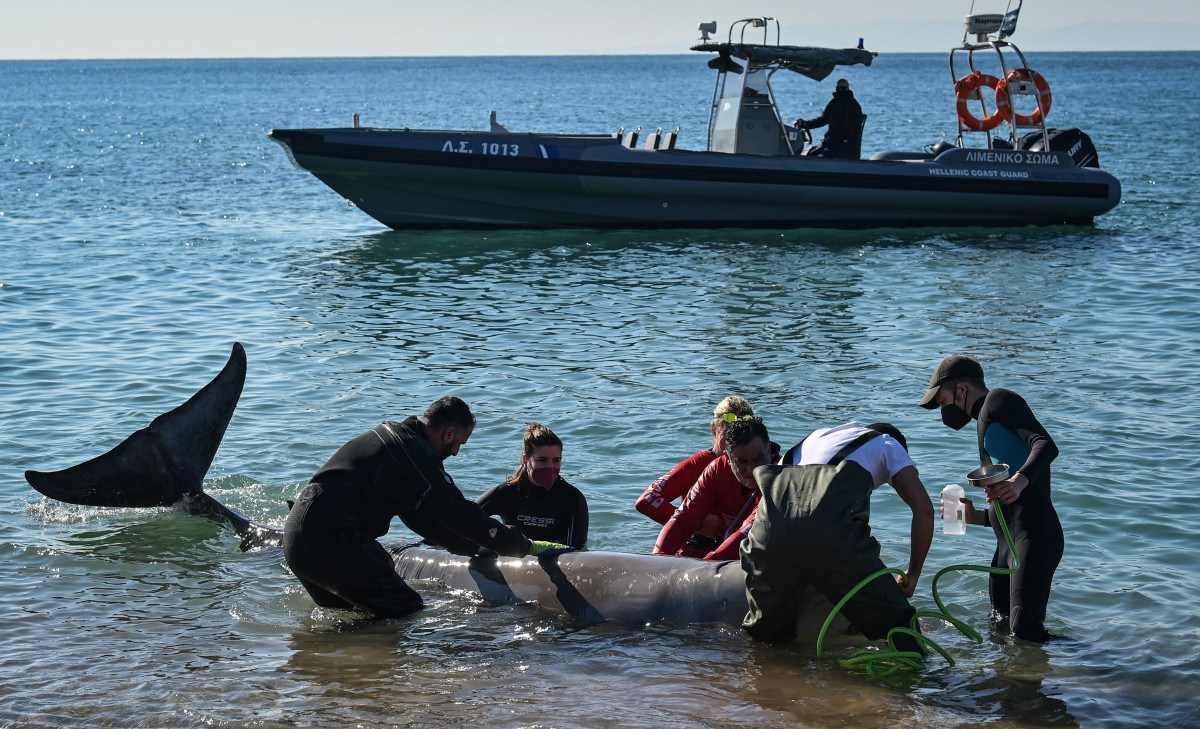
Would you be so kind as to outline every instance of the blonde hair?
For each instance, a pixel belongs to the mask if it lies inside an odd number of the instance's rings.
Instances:
[[[731,413],[740,417],[753,416],[753,411],[747,400],[740,396],[736,395],[730,395],[720,401],[714,409],[712,421],[713,425],[719,425],[722,421],[722,416]]]
[[[521,479],[524,469],[524,462],[527,457],[531,456],[537,448],[545,446],[557,446],[561,449],[563,444],[560,438],[548,427],[536,422],[526,424],[522,434],[522,449],[523,457],[510,477],[507,482],[514,483]]]

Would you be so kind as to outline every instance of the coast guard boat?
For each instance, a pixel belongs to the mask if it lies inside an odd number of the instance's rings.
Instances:
[[[705,151],[677,148],[677,131],[620,131],[610,134],[511,133],[492,118],[489,131],[362,128],[343,128],[273,129],[268,136],[286,148],[292,160],[375,219],[394,229],[468,228],[835,227],[1086,224],[1119,204],[1120,181],[1099,168],[1095,147],[1083,131],[1046,127],[1052,99],[1049,85],[1011,41],[1020,7],[1015,12],[968,15],[962,44],[950,50],[950,73],[955,86],[958,138],[918,151],[886,151],[866,160],[814,156],[810,135],[783,122],[770,81],[776,72],[791,72],[820,81],[838,66],[870,65],[877,54],[861,48],[835,49],[781,45],[779,21],[768,17],[734,21],[724,42],[711,39],[717,23],[701,23],[701,39],[691,50],[714,54],[707,65],[717,73]],[[999,76],[984,73],[976,63],[986,55],[999,64]]]

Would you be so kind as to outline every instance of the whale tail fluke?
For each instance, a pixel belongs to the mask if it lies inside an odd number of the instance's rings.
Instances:
[[[50,498],[73,504],[109,507],[147,507],[172,505],[182,500],[189,512],[229,522],[243,539],[243,548],[271,542],[253,535],[272,531],[253,524],[202,492],[203,480],[215,456],[240,397],[245,380],[247,363],[244,347],[235,341],[228,362],[217,376],[182,405],[157,417],[146,427],[134,433],[105,454],[66,469],[54,472],[26,471],[25,478],[35,490]]]

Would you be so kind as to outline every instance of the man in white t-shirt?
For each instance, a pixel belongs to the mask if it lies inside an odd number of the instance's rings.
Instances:
[[[875,489],[889,482],[912,512],[909,563],[905,575],[896,579],[907,598],[912,596],[929,550],[933,533],[933,507],[929,496],[908,453],[906,440],[899,430],[887,423],[863,424],[859,422],[850,422],[838,426],[815,430],[783,456],[781,465],[835,465],[843,459],[856,463],[872,475]]]
[[[883,483],[891,483],[913,512],[908,572],[894,582],[880,578],[870,582],[842,609],[854,625],[869,638],[883,638],[892,627],[907,627],[916,613],[907,601],[914,591],[932,539],[933,507],[908,453],[903,435],[891,425],[848,423],[837,427],[815,431],[785,454],[780,465],[760,467],[754,473],[762,501],[743,527],[740,555],[747,578],[748,614],[742,626],[756,639],[771,641],[789,640],[794,634],[796,610],[805,589],[812,585],[832,602],[838,602],[858,581],[884,567],[879,558],[879,544],[869,533],[869,495]],[[904,650],[921,650],[915,641],[901,634],[895,643]]]

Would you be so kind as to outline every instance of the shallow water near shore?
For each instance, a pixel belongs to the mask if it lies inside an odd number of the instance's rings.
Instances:
[[[1200,726],[1200,619],[1195,530],[1200,339],[1195,154],[1200,112],[1184,104],[1170,125],[1159,120],[1162,98],[1195,98],[1200,54],[1042,54],[1026,49],[1055,89],[1054,124],[1085,128],[1124,187],[1123,204],[1092,227],[840,231],[388,232],[299,169],[264,135],[271,127],[347,125],[354,111],[376,126],[483,127],[490,108],[513,130],[584,131],[681,126],[684,146],[702,146],[712,81],[700,57],[662,57],[0,63],[0,488],[0,726],[896,727]],[[925,626],[959,661],[953,668],[934,658],[918,676],[864,679],[814,656],[812,635],[784,648],[755,645],[730,626],[579,626],[527,606],[486,606],[470,596],[419,585],[429,607],[409,620],[366,622],[316,609],[284,567],[278,549],[242,554],[231,532],[173,509],[98,509],[47,502],[25,484],[24,469],[55,470],[97,455],[188,397],[220,369],[234,340],[246,344],[250,369],[241,402],[205,484],[215,498],[276,527],[307,478],[342,443],[384,418],[399,418],[450,392],[469,401],[481,423],[449,471],[475,497],[512,471],[526,421],[544,421],[566,440],[564,475],[589,497],[592,549],[647,552],[658,530],[631,507],[644,485],[707,441],[706,415],[724,394],[744,393],[785,448],[812,429],[851,419],[892,421],[904,431],[931,495],[975,465],[973,434],[951,432],[914,404],[940,356],[965,350],[985,361],[991,382],[1023,393],[1063,451],[1054,468],[1054,499],[1067,534],[1047,626],[1067,639],[1033,647],[988,630],[986,579],[971,574],[946,579],[950,606],[986,634],[980,647],[938,625]],[[881,56],[873,69],[847,72],[870,118],[864,152],[919,147],[952,132],[952,102],[942,54]],[[983,529],[936,539],[915,602],[932,607],[928,581],[941,565],[989,561],[995,540]],[[891,490],[875,494],[872,523],[889,565],[907,560],[908,513]],[[815,117],[832,84],[786,83],[786,113]],[[396,521],[390,542],[411,537]]]

